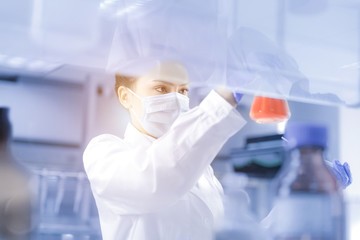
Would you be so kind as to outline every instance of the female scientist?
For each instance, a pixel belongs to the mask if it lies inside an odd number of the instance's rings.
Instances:
[[[108,134],[98,136],[91,140],[84,153],[84,164],[98,208],[103,240],[184,240],[188,239],[201,240],[212,239],[215,222],[222,215],[223,207],[221,198],[222,188],[215,176],[210,164],[226,141],[245,125],[245,121],[235,108],[237,101],[231,92],[224,90],[211,91],[198,107],[189,110],[189,100],[187,96],[189,81],[187,71],[182,65],[175,63],[161,63],[139,78],[116,76],[115,90],[121,105],[128,110],[131,120],[127,127],[123,138]]]

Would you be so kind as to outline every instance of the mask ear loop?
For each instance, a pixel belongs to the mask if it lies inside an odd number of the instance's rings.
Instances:
[[[128,109],[131,111],[129,112],[132,112],[136,118],[138,122],[140,122],[140,118],[137,114],[133,109],[132,107]],[[142,102],[142,98],[134,92],[129,88],[126,89],[130,92]]]
[[[136,113],[133,109],[133,108],[128,109],[134,114],[137,119],[139,119],[138,115]]]
[[[126,87],[129,92],[130,92],[139,99],[141,100],[143,99],[129,88]]]

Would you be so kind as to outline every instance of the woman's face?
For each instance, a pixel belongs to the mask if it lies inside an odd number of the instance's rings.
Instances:
[[[159,95],[177,92],[186,96],[188,95],[189,83],[187,72],[185,68],[181,65],[176,63],[163,63],[137,79],[133,86],[132,91],[136,93],[137,97],[127,89],[123,89],[127,92],[128,109],[132,108],[132,111],[129,111],[132,122],[137,128],[141,130],[141,126],[137,126],[137,117],[142,117],[143,112],[141,99],[138,97],[142,98],[150,96]],[[134,112],[136,115],[135,117]]]

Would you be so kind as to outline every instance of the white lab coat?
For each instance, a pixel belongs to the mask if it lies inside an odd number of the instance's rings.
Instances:
[[[225,142],[240,129],[244,126],[245,121],[238,111],[213,90],[202,102],[199,106],[181,115],[166,134],[159,138],[155,139],[141,133],[129,123],[123,139],[107,134],[98,136],[91,140],[83,155],[85,169],[88,176],[98,209],[103,239],[108,240],[203,240],[212,239],[214,220],[221,216],[223,209],[221,197],[222,193],[222,187],[214,175],[210,164]]]

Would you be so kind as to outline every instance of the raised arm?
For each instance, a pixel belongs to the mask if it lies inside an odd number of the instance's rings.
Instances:
[[[227,140],[245,125],[245,121],[232,105],[213,90],[199,106],[180,116],[167,133],[155,141],[148,147],[126,148],[122,149],[113,141],[101,139],[96,139],[90,144],[84,154],[85,168],[89,177],[93,191],[101,198],[103,198],[114,211],[124,214],[132,214],[150,212],[171,204],[178,200],[193,187]]]

